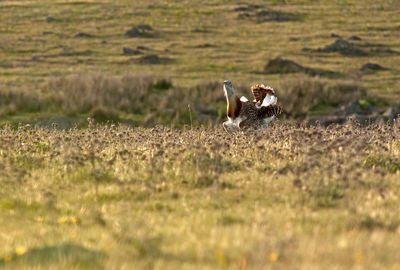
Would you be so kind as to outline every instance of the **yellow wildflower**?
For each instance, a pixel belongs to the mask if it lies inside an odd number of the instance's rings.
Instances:
[[[58,219],[58,223],[61,224],[66,222],[66,218],[64,217],[59,217]]]
[[[7,255],[3,257],[3,261],[6,262],[7,262],[12,260],[12,256],[11,255]]]
[[[76,238],[76,234],[72,232],[72,233],[69,234],[69,238],[71,239],[75,239]]]
[[[41,216],[38,216],[36,219],[36,221],[42,223],[44,220],[45,219]]]
[[[360,263],[362,262],[364,258],[362,254],[360,253],[356,253],[355,255],[354,253],[353,260],[355,263]]]
[[[355,235],[355,231],[353,230],[351,230],[347,232],[347,237],[350,238],[351,238]]]
[[[277,253],[273,252],[271,253],[270,253],[268,258],[270,262],[276,262],[278,260],[279,256]]]
[[[18,247],[16,250],[16,254],[20,256],[24,255],[27,251],[27,248],[25,247]]]
[[[79,220],[75,217],[71,217],[70,220],[72,223],[76,224],[78,221]]]
[[[239,260],[239,264],[241,268],[246,268],[247,264],[247,259],[245,255],[242,255]]]
[[[215,251],[215,255],[217,260],[219,264],[225,266],[227,262],[226,261],[225,256],[222,249],[218,248]]]

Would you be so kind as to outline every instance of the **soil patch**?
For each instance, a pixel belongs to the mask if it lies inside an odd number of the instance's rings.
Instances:
[[[160,64],[161,62],[161,60],[159,56],[154,54],[150,54],[152,55],[146,55],[141,57],[137,59],[136,58],[136,63],[141,64]]]
[[[303,66],[291,60],[284,59],[279,57],[277,57],[277,58],[269,60],[269,61],[265,66],[264,68],[264,72],[268,74],[276,74],[297,73],[301,72],[313,76],[341,77],[340,76],[342,75],[339,73],[327,70],[318,69],[314,69],[306,67]]]
[[[233,10],[235,12],[239,12],[236,18],[240,20],[244,19],[248,19],[254,21],[258,23],[269,22],[278,22],[297,21],[301,19],[302,15],[298,14],[278,11],[270,9],[260,9],[263,7],[259,5],[252,5],[248,4],[250,5],[238,7]]]
[[[375,55],[396,54],[400,54],[399,52],[393,50],[382,44],[362,43],[356,41],[362,40],[358,37],[354,36],[348,39],[356,42],[352,42],[339,38],[333,43],[322,48],[315,49],[307,48],[303,48],[303,51],[314,52],[323,52],[327,53],[336,52],[346,56],[368,56]]]
[[[153,37],[155,34],[154,30],[150,25],[142,24],[144,25],[139,25],[135,26],[131,29],[125,32],[125,35],[129,37]]]
[[[143,53],[138,50],[132,49],[128,47],[123,47],[123,54],[126,55],[138,55]]]
[[[363,65],[360,70],[366,72],[371,72],[378,71],[387,70],[387,69],[378,64],[372,63],[367,63]]]

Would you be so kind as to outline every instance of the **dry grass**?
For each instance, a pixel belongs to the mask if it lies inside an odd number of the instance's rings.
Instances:
[[[18,89],[8,89],[4,87],[0,86],[0,115],[11,115],[17,113],[25,112],[38,111],[42,110],[44,106],[43,98],[33,94],[29,94],[27,91],[23,91]]]
[[[209,0],[196,3],[158,0],[151,3],[143,0],[134,2],[126,0],[110,1],[41,1],[1,1],[0,6],[0,32],[2,36],[0,43],[1,50],[0,77],[3,89],[23,89],[36,96],[49,94],[41,91],[44,83],[50,77],[68,77],[72,74],[87,74],[96,73],[117,75],[147,73],[157,78],[165,76],[172,78],[174,85],[183,91],[213,81],[221,82],[226,79],[248,87],[252,84],[263,82],[276,87],[296,74],[263,74],[262,70],[268,60],[281,56],[313,69],[328,70],[343,74],[345,80],[355,80],[368,90],[368,94],[385,98],[392,103],[399,102],[399,73],[397,66],[400,55],[379,53],[366,57],[356,57],[344,56],[338,53],[308,52],[302,48],[320,48],[333,43],[338,38],[330,36],[332,32],[346,40],[355,35],[363,39],[357,43],[381,44],[385,48],[400,51],[398,35],[400,21],[397,15],[399,3],[387,0],[373,2],[369,0],[344,2],[338,1],[273,1],[269,4],[256,0],[250,4],[261,6],[256,11],[239,1],[219,1]],[[265,13],[271,10],[284,15],[291,14],[302,19],[262,22],[254,17],[238,16],[247,11],[237,11],[239,7],[250,8],[249,14]],[[129,38],[125,34],[133,25],[148,24],[154,29],[154,37]],[[365,74],[359,70],[367,62],[381,64],[386,70]],[[140,64],[137,59],[147,55],[159,55],[160,64]],[[149,49],[139,49],[141,55],[123,55],[123,46],[135,49],[139,46]],[[90,36],[77,37],[77,33],[86,33]]]
[[[220,83],[226,79],[231,80],[240,93],[250,97],[250,85],[262,82],[275,88],[288,117],[301,117],[366,95],[369,100],[385,99],[388,104],[399,103],[400,89],[399,50],[400,2],[388,0],[336,1],[306,0],[265,1],[253,0],[249,6],[241,1],[193,1],[139,0],[95,1],[40,0],[36,1],[0,1],[0,250],[0,268],[7,269],[399,269],[400,229],[399,209],[400,139],[399,122],[361,127],[354,121],[343,126],[311,127],[277,121],[267,129],[256,133],[225,134],[220,127],[226,105]],[[101,122],[111,119],[125,124],[98,125],[92,121],[83,129],[58,130],[56,125],[45,128],[21,124],[53,114],[69,114],[68,119],[85,119],[90,115]],[[321,73],[325,78],[310,78],[303,74],[265,74],[263,69],[268,61],[280,56]],[[346,40],[355,35],[362,39],[354,42],[370,53],[369,57],[344,55],[337,52],[302,50],[323,48],[337,40],[333,33]],[[148,24],[154,29],[149,37],[128,38],[125,33],[134,26]],[[364,72],[359,69],[368,62],[380,64],[385,70]],[[140,52],[136,55],[123,54],[124,46]],[[132,125],[153,126],[160,123],[165,125],[152,128],[136,127]]]
[[[318,78],[310,78],[306,76],[298,78],[294,78],[283,81],[279,86],[279,99],[285,110],[288,115],[296,118],[308,116],[317,106],[332,106],[332,107],[355,100],[366,97],[367,90],[354,81],[332,80]]]
[[[50,78],[44,83],[43,91],[46,95],[35,96],[25,91],[8,91],[0,90],[0,93],[3,97],[1,101],[3,109],[0,115],[10,115],[20,112],[54,112],[81,117],[92,117],[99,121],[128,121],[135,118],[132,124],[150,126],[161,123],[176,127],[181,127],[186,124],[190,124],[190,117],[192,117],[192,124],[217,123],[226,117],[226,102],[223,94],[221,82],[209,82],[186,89],[174,86],[170,78],[154,78],[149,75],[131,73],[120,76],[103,73],[89,73]],[[285,80],[275,87],[280,102],[284,107],[285,117],[294,118],[303,118],[317,110],[333,108],[339,104],[367,97],[366,89],[354,81],[332,80],[316,77],[312,78],[304,75]],[[244,95],[251,100],[252,96],[249,85],[240,84],[234,84],[239,96]]]
[[[277,122],[269,128],[257,133],[240,133],[228,135],[220,128],[184,130],[171,129],[161,126],[149,129],[120,126],[98,126],[91,121],[88,129],[63,131],[22,126],[15,130],[5,127],[0,130],[0,224],[1,228],[0,266],[4,269],[120,269],[125,268],[146,269],[266,269],[380,269],[400,266],[398,259],[400,220],[397,214],[400,196],[398,182],[400,167],[399,123],[390,126],[381,124],[362,128],[355,122],[342,126],[308,128],[288,123]]]

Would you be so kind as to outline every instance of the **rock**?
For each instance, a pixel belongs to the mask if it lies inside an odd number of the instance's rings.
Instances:
[[[400,52],[393,50],[384,46],[378,46],[376,47],[371,49],[370,51],[372,54],[376,54],[381,55],[390,54],[399,55],[400,53]]]
[[[307,70],[308,69],[298,64],[291,60],[288,60],[278,57],[277,58],[270,60],[264,68],[264,72],[272,74],[279,73],[289,73],[306,72]]]
[[[320,48],[316,50],[319,52],[338,52],[342,54],[342,55],[351,56],[366,56],[369,54],[368,53],[358,48],[357,48],[351,43],[342,39],[338,39],[332,44],[328,45],[323,48]]]
[[[51,16],[47,16],[46,18],[46,22],[50,23],[51,22],[55,21],[55,19]]]
[[[217,47],[215,45],[207,43],[203,44],[201,44],[195,47],[198,48],[208,48]]]
[[[123,54],[128,55],[138,55],[143,53],[138,50],[132,49],[127,47],[123,47]]]
[[[363,65],[360,70],[363,71],[376,71],[385,70],[387,69],[383,67],[378,64],[372,63],[367,63]]]
[[[370,115],[374,114],[375,111],[376,113],[376,108],[375,108],[365,100],[360,99],[360,100],[353,101],[346,104],[341,105],[336,109],[335,114],[335,115],[340,116],[363,115]]]
[[[196,29],[192,29],[191,32],[196,33],[206,33],[210,31],[204,29],[194,28]]]
[[[150,48],[149,47],[141,46],[137,46],[136,49],[139,50],[150,50]]]
[[[278,11],[267,9],[260,10],[261,6],[255,5],[249,5],[246,7],[239,7],[234,10],[235,11],[242,12],[238,14],[237,19],[249,19],[258,23],[269,22],[276,21],[274,22],[279,22],[294,21],[299,19],[300,15],[297,14]]]
[[[146,55],[141,57],[135,60],[139,64],[160,64],[160,59],[158,55],[153,54],[151,55]]]
[[[239,20],[248,18],[252,17],[251,14],[247,13],[248,12],[245,12],[238,14],[237,19],[239,19]]]
[[[343,55],[348,56],[360,56],[379,55],[383,55],[392,54],[399,55],[400,52],[395,51],[382,44],[360,43],[352,43],[339,38],[333,43],[322,48],[315,49],[303,48],[303,51],[314,52],[337,52]],[[358,36],[353,36],[348,40],[361,40]]]
[[[77,38],[85,38],[92,37],[92,35],[87,33],[81,32],[79,33],[78,33],[74,36]]]
[[[331,32],[330,37],[337,38],[341,38],[341,36],[334,33],[332,33]]]
[[[247,6],[243,6],[235,8],[234,11],[235,12],[253,11],[256,9],[259,9],[263,6],[257,5],[247,4]]]
[[[294,18],[293,14],[285,13],[272,10],[264,10],[260,11],[255,14],[258,23],[274,21],[277,22],[284,22],[293,20]]]
[[[392,120],[398,118],[400,114],[400,109],[399,105],[396,104],[391,107],[387,109],[383,115],[384,119],[387,120]]]
[[[152,27],[148,25],[144,24],[145,25],[139,25],[135,26],[131,29],[127,31],[126,31],[125,35],[126,35],[129,37],[151,37],[154,35],[154,31]]]
[[[288,60],[277,57],[277,58],[270,60],[264,68],[264,72],[268,74],[274,74],[281,73],[279,74],[295,73],[302,72],[307,74],[311,76],[321,76],[334,77],[338,77],[342,76],[341,74],[333,71],[320,69],[314,69],[306,67],[303,66],[291,60]]]
[[[299,41],[299,38],[292,37],[288,39],[290,40],[288,41],[294,42]]]
[[[355,35],[354,35],[350,37],[349,40],[358,41],[363,40],[361,38]]]

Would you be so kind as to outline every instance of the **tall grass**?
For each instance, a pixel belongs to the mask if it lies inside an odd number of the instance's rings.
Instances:
[[[66,76],[49,78],[42,88],[43,94],[34,95],[35,91],[17,91],[0,89],[0,93],[2,109],[0,114],[10,114],[22,111],[39,111],[54,112],[71,115],[88,115],[100,121],[111,120],[117,121],[132,114],[140,117],[136,123],[147,126],[162,123],[177,126],[193,123],[215,122],[225,118],[225,110],[226,102],[223,94],[221,82],[211,81],[186,89],[174,86],[172,81],[168,78],[156,78],[150,75],[134,73],[129,73],[122,76],[99,72],[97,73],[77,74]],[[286,115],[291,118],[301,118],[307,116],[317,105],[332,106],[366,96],[366,90],[355,81],[340,81],[304,76],[282,81],[276,86],[279,102],[284,108]],[[239,84],[234,86],[239,95],[243,94],[251,99],[249,86]],[[191,109],[191,113],[188,112],[188,105]]]
[[[163,126],[148,128],[119,125],[99,125],[91,121],[87,129],[60,130],[21,125],[16,129],[5,127],[0,129],[0,269],[152,269],[156,267],[162,269],[330,269],[372,268],[378,269],[398,263],[400,219],[398,213],[400,201],[399,183],[400,137],[399,122],[361,127],[355,123],[325,128],[320,126],[306,127],[287,122],[275,122],[264,130],[227,134],[221,127],[213,128],[174,129]]]
[[[279,86],[279,99],[286,113],[293,118],[303,117],[307,116],[314,107],[318,105],[332,106],[336,106],[342,103],[346,103],[353,100],[366,97],[367,91],[358,82],[347,80],[329,80],[316,77],[313,78],[306,76],[298,78],[290,79],[282,81]]]
[[[0,115],[11,115],[20,112],[28,112],[39,111],[45,108],[46,104],[45,100],[41,96],[37,94],[31,93],[19,89],[9,88],[0,85]]]

